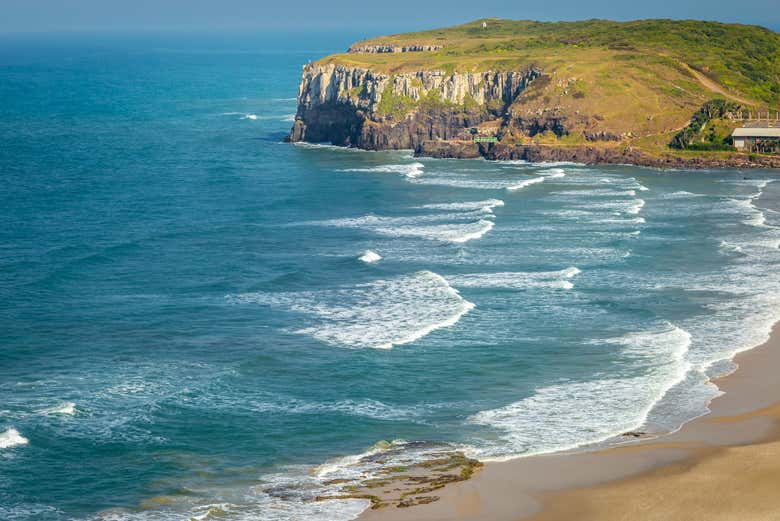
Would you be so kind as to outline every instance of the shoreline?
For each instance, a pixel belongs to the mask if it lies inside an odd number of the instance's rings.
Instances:
[[[560,452],[485,463],[485,467],[470,480],[454,484],[436,493],[441,500],[407,509],[366,510],[357,518],[361,521],[514,521],[524,519],[534,521],[647,519],[654,515],[661,519],[672,519],[675,514],[689,519],[693,516],[712,517],[702,511],[716,506],[723,511],[724,507],[719,501],[711,501],[734,474],[728,470],[770,449],[780,456],[780,385],[775,368],[780,366],[780,325],[780,320],[774,324],[769,340],[753,348],[736,354],[732,359],[738,368],[729,374],[713,380],[722,393],[711,401],[709,414],[690,420],[675,432],[602,449]],[[780,484],[780,457],[758,466],[752,465],[763,476],[774,471],[777,479],[765,483],[756,481],[750,490],[761,490],[762,496],[751,504],[780,507],[780,501],[765,496],[763,489],[775,491]],[[744,515],[745,500],[733,498],[732,517],[716,517],[720,519],[761,519]],[[656,500],[646,499],[654,494],[661,496]],[[750,494],[743,486],[740,493]],[[687,493],[678,492],[681,486]]]
[[[765,168],[780,169],[780,157],[758,156],[751,159],[750,155],[735,153],[726,157],[709,157],[703,154],[687,158],[673,155],[652,156],[639,148],[624,144],[605,146],[589,145],[567,146],[545,145],[516,145],[500,143],[490,144],[451,140],[449,141],[425,141],[415,148],[414,155],[419,157],[467,159],[482,158],[489,160],[524,160],[532,163],[549,162],[570,162],[588,165],[625,165],[666,169],[693,169],[697,170],[722,168],[745,169]]]
[[[773,169],[780,170],[780,157],[761,156],[751,159],[749,155],[735,153],[727,157],[715,157],[697,156],[686,158],[672,155],[652,156],[637,148],[629,146],[619,146],[601,147],[593,145],[572,146],[536,145],[479,144],[468,141],[425,141],[415,148],[390,148],[382,149],[366,148],[328,143],[317,143],[290,140],[288,135],[283,142],[294,145],[331,147],[354,151],[377,152],[410,151],[415,158],[443,159],[483,159],[489,161],[524,161],[535,164],[548,163],[570,163],[588,166],[620,165],[665,170],[747,169]]]

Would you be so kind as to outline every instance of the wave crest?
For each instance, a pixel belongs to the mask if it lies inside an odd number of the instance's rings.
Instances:
[[[22,445],[28,444],[29,440],[20,434],[19,431],[12,427],[5,431],[0,434],[0,449],[4,449]]]
[[[235,303],[257,303],[281,307],[309,316],[313,325],[293,331],[299,334],[304,334],[331,345],[355,348],[373,348],[388,349],[394,346],[413,342],[436,330],[454,325],[475,306],[460,295],[442,276],[430,271],[421,271],[413,274],[361,284],[348,288],[315,292],[287,293],[257,293],[228,296],[229,301]]]

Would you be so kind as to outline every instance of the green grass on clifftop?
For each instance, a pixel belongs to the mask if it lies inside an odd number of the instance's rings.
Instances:
[[[321,61],[363,66],[387,72],[413,71],[433,68],[449,71],[509,70],[533,64],[547,67],[576,62],[578,57],[598,57],[609,62],[665,60],[673,67],[680,62],[720,84],[735,95],[775,107],[780,106],[780,35],[763,27],[698,21],[646,20],[626,22],[595,20],[572,22],[544,22],[485,19],[454,27],[380,37],[360,42],[361,45],[382,44],[427,44],[444,46],[440,51],[386,54],[342,54],[330,56]],[[481,27],[484,20],[488,28]]]

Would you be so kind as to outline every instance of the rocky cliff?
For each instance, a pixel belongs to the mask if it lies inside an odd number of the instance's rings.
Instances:
[[[707,108],[729,103],[754,114],[780,111],[780,60],[765,58],[780,56],[780,35],[764,28],[708,22],[668,20],[545,22],[486,19],[448,28],[379,37],[355,43],[347,52],[327,56],[303,68],[296,117],[289,141],[324,142],[367,149],[414,149],[419,155],[564,160],[587,162],[633,162],[651,165],[760,164],[777,164],[777,157],[758,159],[734,149],[728,136],[741,122],[725,113],[713,118]],[[697,114],[708,113],[707,125],[697,125]]]
[[[289,140],[294,141],[324,142],[373,150],[415,148],[427,140],[470,139],[469,129],[488,121],[504,118],[511,103],[542,73],[535,67],[512,71],[491,71],[475,73],[449,73],[438,70],[426,70],[394,74],[377,72],[370,69],[330,64],[310,64],[304,67],[299,92],[296,118]]]

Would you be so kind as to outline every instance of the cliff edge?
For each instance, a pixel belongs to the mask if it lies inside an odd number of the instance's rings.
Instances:
[[[327,64],[312,64],[305,66],[298,99],[298,110],[291,134],[291,141],[329,142],[337,145],[352,146],[371,150],[416,148],[428,140],[470,139],[469,129],[504,116],[508,107],[541,72],[533,67],[512,71],[469,73],[449,73],[439,70],[430,70],[393,74],[331,63]]]

